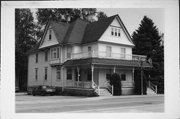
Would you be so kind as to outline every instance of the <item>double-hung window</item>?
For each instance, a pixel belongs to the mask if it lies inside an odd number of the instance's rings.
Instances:
[[[73,47],[67,47],[67,58],[70,59],[71,58],[72,48]]]
[[[48,61],[48,51],[45,51],[45,61]]]
[[[126,49],[125,48],[121,48],[121,58],[124,59],[126,58]]]
[[[112,51],[112,50],[111,46],[106,46],[106,57],[111,57]]]
[[[59,67],[57,67],[57,80],[60,80],[61,78],[61,68]]]
[[[38,53],[36,53],[35,58],[35,62],[38,63]]]
[[[46,82],[47,80],[48,72],[48,68],[46,66],[45,68],[45,75],[44,78]]]
[[[37,82],[38,78],[38,68],[35,68],[35,79]]]
[[[67,69],[67,80],[72,80],[72,69]]]
[[[113,37],[114,33],[114,28],[112,26],[111,30],[111,34]]]
[[[54,48],[52,48],[51,51],[51,59],[56,59],[60,58],[60,48],[58,47]]]
[[[49,29],[49,40],[53,39],[52,38],[52,31],[53,30]]]

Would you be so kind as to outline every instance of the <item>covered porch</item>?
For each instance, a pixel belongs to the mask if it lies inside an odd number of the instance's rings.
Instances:
[[[140,67],[140,63],[136,60],[120,60],[114,59],[96,58],[86,58],[88,59],[83,59],[69,60],[64,63],[64,67],[66,68],[67,74],[65,86],[67,88],[75,88],[90,89],[94,89],[94,91],[98,94],[100,94],[100,89],[105,88],[111,92],[112,93],[113,93],[112,90],[113,87],[109,84],[110,80],[109,82],[110,75],[114,73],[118,73],[122,78],[123,76],[122,87],[123,89],[125,94],[131,93],[134,86],[134,69]],[[145,61],[143,61],[142,64],[143,67],[148,67],[151,65]]]

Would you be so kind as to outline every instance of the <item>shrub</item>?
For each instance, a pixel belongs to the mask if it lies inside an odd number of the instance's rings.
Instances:
[[[121,95],[122,91],[121,86],[122,88],[121,83],[121,79],[119,75],[120,74],[115,73],[111,75],[110,80],[110,84],[114,86],[114,91],[113,89],[114,95]]]

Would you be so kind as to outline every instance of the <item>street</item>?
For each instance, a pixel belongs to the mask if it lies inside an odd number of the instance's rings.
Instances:
[[[19,113],[40,113],[44,112],[45,113],[49,113],[53,112],[55,113],[59,112],[70,113],[109,113],[128,112],[163,112],[164,110],[164,95],[156,95],[134,96],[136,95],[128,96],[119,96],[99,97],[86,97],[66,96],[35,96],[23,94],[21,95],[16,95],[16,112]]]

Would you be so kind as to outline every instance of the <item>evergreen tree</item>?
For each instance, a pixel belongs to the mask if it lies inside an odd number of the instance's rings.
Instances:
[[[143,20],[142,20],[139,28],[133,33],[132,38],[135,45],[135,46],[133,49],[133,54],[146,55],[148,60],[150,58],[152,59],[152,63],[153,67],[149,73],[150,73],[150,80],[154,82],[154,83],[158,85],[158,89],[159,93],[163,93],[164,87],[164,48],[161,44],[161,37],[156,26],[154,24],[152,20],[146,16],[144,16]]]
[[[27,57],[26,52],[30,49],[36,44],[36,40],[34,38],[35,31],[34,28],[35,26],[33,21],[33,17],[31,12],[30,9],[15,9],[15,65],[16,71],[15,69],[16,79],[16,85],[19,85],[20,90],[25,90],[27,83]]]

